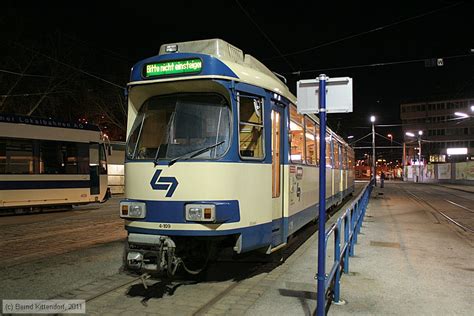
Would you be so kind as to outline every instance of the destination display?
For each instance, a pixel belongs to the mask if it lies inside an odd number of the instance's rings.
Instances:
[[[180,74],[199,73],[202,68],[202,61],[196,58],[196,59],[181,60],[177,61],[172,61],[162,62],[156,63],[146,64],[144,68],[144,75],[146,78],[163,76]]]

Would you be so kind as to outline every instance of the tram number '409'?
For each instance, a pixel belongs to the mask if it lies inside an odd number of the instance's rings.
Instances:
[[[161,229],[171,229],[171,224],[159,224],[158,228],[159,227]]]

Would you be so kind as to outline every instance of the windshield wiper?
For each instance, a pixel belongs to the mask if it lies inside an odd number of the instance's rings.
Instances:
[[[224,140],[217,143],[211,145],[204,148],[193,151],[180,156],[173,159],[169,161],[168,166],[170,166],[180,160],[187,160],[195,157],[212,149],[226,142]]]

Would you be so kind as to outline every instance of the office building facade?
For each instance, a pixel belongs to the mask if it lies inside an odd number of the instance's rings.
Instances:
[[[402,122],[402,127],[404,138],[407,148],[406,154],[409,161],[417,160],[418,156],[418,136],[421,137],[421,145],[422,161],[439,162],[474,160],[474,96],[473,98],[451,99],[400,104],[400,115]],[[407,136],[406,132],[414,134],[414,136]],[[423,134],[419,136],[419,131]]]

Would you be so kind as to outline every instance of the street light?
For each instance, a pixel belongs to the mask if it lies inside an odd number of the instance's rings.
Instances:
[[[421,136],[423,135],[423,131],[419,130],[421,131],[418,131],[418,137],[419,153],[419,157],[418,162],[419,160],[419,165],[421,165]]]
[[[373,181],[374,181],[373,185],[376,186],[376,165],[375,146],[375,130],[374,123],[376,118],[372,115],[370,118],[370,120],[372,124],[372,153],[373,157],[372,161],[373,167]]]
[[[393,135],[391,134],[387,134],[387,137],[391,138],[390,139],[390,145],[392,148],[393,144]],[[393,149],[391,148],[390,148],[390,162],[392,158]]]
[[[418,174],[421,175],[421,179],[422,177],[421,164],[421,136],[423,135],[423,131],[421,130],[419,130],[417,140],[418,138]],[[404,134],[410,137],[415,137],[415,134],[410,132],[407,132]]]
[[[468,114],[461,112],[455,112],[454,115],[455,115],[462,118],[468,118],[469,116]]]

